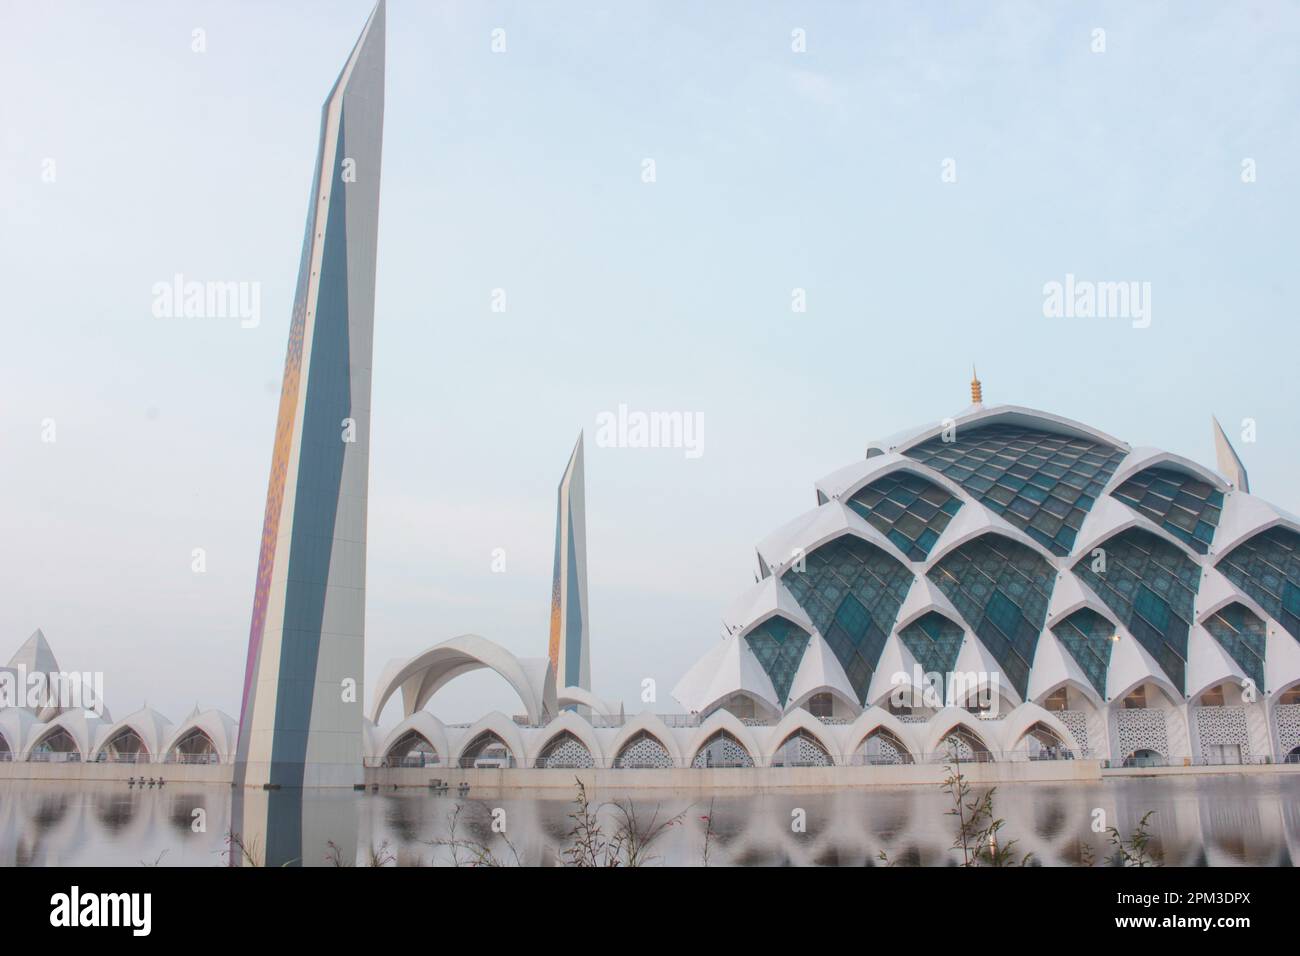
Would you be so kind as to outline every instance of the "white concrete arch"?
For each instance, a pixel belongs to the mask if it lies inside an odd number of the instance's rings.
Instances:
[[[769,576],[746,590],[727,610],[723,618],[724,634],[742,634],[763,621],[780,615],[810,632],[816,628],[804,610],[777,577]]]
[[[1044,701],[1063,687],[1067,687],[1079,692],[1095,710],[1099,712],[1104,711],[1106,704],[1105,700],[1085,677],[1067,677],[1045,687],[1039,692],[1031,695],[1031,700],[1026,702],[1042,707]]]
[[[1160,468],[1180,473],[1209,484],[1217,490],[1226,493],[1229,489],[1228,483],[1217,473],[1189,459],[1158,448],[1144,446],[1133,448],[1129,454],[1121,463],[1103,489],[1102,495],[1108,496],[1130,478],[1149,468]]]
[[[941,473],[913,459],[898,455],[876,457],[857,464],[868,465],[876,463],[851,480],[843,483],[834,494],[828,494],[828,498],[846,503],[862,489],[883,478],[902,472],[907,472],[939,487],[964,504],[978,503],[974,497],[957,483]],[[817,482],[818,490],[823,490],[823,482]]]
[[[839,660],[819,632],[814,631],[805,649],[790,686],[787,708],[800,707],[814,694],[828,692],[836,698],[852,713],[856,714],[861,708],[857,696]]]
[[[102,722],[96,717],[87,718],[84,712],[79,710],[69,710],[61,714],[53,720],[33,729],[26,749],[21,758],[28,761],[34,749],[60,729],[65,730],[74,742],[81,760],[86,761],[93,749],[93,742]]]
[[[1107,671],[1107,700],[1112,703],[1122,700],[1137,687],[1145,683],[1150,683],[1156,686],[1176,704],[1184,702],[1182,693],[1173,683],[1170,677],[1126,627],[1120,626],[1116,632],[1120,639],[1113,644],[1110,661]]]
[[[947,707],[934,715],[926,725],[924,755],[937,753],[943,740],[959,727],[964,728],[984,745],[986,749],[992,752],[997,751],[999,742],[996,728],[991,730],[985,726],[986,722],[975,717],[963,708],[955,707]]]
[[[1233,603],[1240,603],[1267,624],[1271,619],[1270,615],[1250,596],[1241,591],[1215,567],[1207,565],[1203,569],[1194,607],[1195,623],[1201,623],[1225,607]]]
[[[1109,445],[1127,454],[1132,450],[1127,443],[1083,423],[1053,414],[1021,406],[1009,405],[988,406],[972,405],[948,422],[939,422],[888,440],[888,445],[873,443],[872,447],[881,447],[881,451],[894,451],[901,454],[931,438],[940,436],[949,425],[954,425],[959,439],[963,431],[998,424],[1037,430],[1069,438],[1080,438]]]
[[[1221,683],[1230,682],[1240,687],[1246,678],[1245,671],[1202,625],[1194,623],[1189,630],[1188,641],[1188,657],[1185,670],[1186,700],[1195,700],[1206,690]]]
[[[1037,723],[1047,728],[1054,734],[1076,755],[1081,755],[1084,749],[1076,739],[1071,731],[1052,713],[1034,703],[1025,703],[1016,708],[1002,721],[996,731],[1000,748],[1004,751],[1011,751],[1017,748],[1022,739]]]
[[[761,749],[750,728],[728,711],[718,710],[711,714],[693,731],[683,752],[686,767],[692,766],[701,749],[718,731],[726,731],[746,750],[756,767],[761,766]]]
[[[938,539],[922,566],[923,572],[927,574],[946,557],[966,545],[987,535],[1000,536],[1028,548],[1044,560],[1049,567],[1057,571],[1063,567],[1062,560],[1053,554],[1018,528],[982,505],[976,503],[970,508],[963,507],[953,518]]]
[[[522,765],[527,752],[520,730],[513,720],[499,711],[493,711],[478,720],[466,730],[461,738],[451,745],[452,754],[448,762],[449,766],[458,767],[467,748],[474,744],[480,736],[489,731],[496,734],[509,750],[516,765]]]
[[[41,723],[25,708],[11,706],[0,710],[0,732],[8,746],[13,760],[21,760],[31,741],[32,734],[40,731],[45,725]]]
[[[233,761],[237,747],[238,725],[235,720],[223,712],[214,708],[202,711],[196,707],[194,711],[170,731],[161,748],[161,757],[156,758],[165,761],[170,760],[176,747],[195,729],[202,731],[210,740],[217,755],[219,763],[228,763]]]
[[[813,519],[793,522],[767,538],[759,546],[759,552],[769,567],[772,575],[779,578],[801,558],[809,556],[819,548],[847,534],[852,534],[866,543],[875,546],[909,569],[913,564],[893,543],[854,511],[839,501],[830,501],[813,511]]]
[[[164,754],[163,745],[169,739],[173,725],[165,716],[153,709],[146,706],[110,725],[102,725],[97,730],[93,750],[89,759],[98,760],[105,749],[122,731],[130,729],[139,737],[147,752],[148,762],[162,762]]]
[[[558,737],[567,732],[581,742],[588,750],[596,767],[606,766],[604,751],[591,724],[573,711],[563,711],[542,730],[532,736],[537,742],[526,755],[528,767],[534,766],[549,745]]]
[[[917,573],[894,622],[893,632],[898,633],[927,614],[936,613],[961,627],[965,630],[969,630],[960,614],[950,600],[925,573]]]
[[[1050,625],[1045,627],[1038,640],[1027,686],[1027,701],[1040,701],[1063,686],[1074,686],[1099,708],[1104,706],[1104,698],[1094,687],[1083,668],[1054,633]]]
[[[440,643],[406,660],[391,661],[385,666],[377,685],[370,717],[376,724],[389,698],[400,689],[405,717],[421,709],[435,693],[453,679],[466,673],[483,668],[491,669],[504,678],[517,693],[531,724],[537,724],[557,712],[555,682],[549,659],[519,659],[499,645],[478,635],[464,634]]]
[[[1085,519],[1070,555],[1068,567],[1072,567],[1097,548],[1104,548],[1107,541],[1132,528],[1138,528],[1177,548],[1196,564],[1201,565],[1205,560],[1196,550],[1142,514],[1115,498],[1105,495],[1097,500]]]
[[[379,761],[387,761],[390,752],[396,743],[409,732],[413,731],[419,734],[434,750],[442,766],[447,766],[450,762],[451,747],[445,725],[429,711],[421,710],[405,718],[382,736],[376,757]],[[523,758],[516,754],[516,760]]]
[[[591,691],[580,687],[571,686],[557,692],[556,701],[557,710],[561,713],[565,712],[563,708],[575,706],[584,706],[590,709],[593,713],[608,717],[617,717],[621,712],[621,704],[617,704],[597,698]]]
[[[706,713],[734,695],[743,694],[768,711],[780,714],[783,708],[769,677],[743,638],[733,635],[719,642],[688,670],[673,689],[672,695],[687,712]]]
[[[918,759],[922,747],[917,738],[916,728],[926,726],[919,724],[905,724],[897,717],[881,707],[874,706],[864,711],[853,723],[843,730],[841,737],[841,750],[846,764],[866,739],[879,730],[886,730],[894,736],[907,748],[909,756],[914,760]]]
[[[675,736],[659,717],[650,711],[643,711],[623,724],[606,750],[611,766],[621,756],[624,749],[637,734],[643,731],[658,741],[670,755],[674,766],[680,768],[685,766],[682,753]]]
[[[1225,498],[1224,506],[1209,553],[1210,560],[1216,563],[1239,545],[1263,532],[1279,526],[1300,534],[1300,519],[1293,515],[1253,495],[1239,491],[1232,491]]]
[[[843,763],[838,741],[829,727],[800,707],[790,711],[768,732],[764,741],[761,766],[771,768],[776,753],[794,733],[801,730],[815,739],[828,755],[833,766],[839,766]]]

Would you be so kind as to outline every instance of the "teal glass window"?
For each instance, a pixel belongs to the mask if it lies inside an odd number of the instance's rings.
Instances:
[[[1264,622],[1244,605],[1237,601],[1217,611],[1204,621],[1205,628],[1251,679],[1261,693],[1266,691],[1264,680],[1264,669],[1266,642],[1266,627]]]
[[[961,506],[961,501],[939,486],[911,472],[896,471],[864,486],[847,501],[848,506],[881,532],[912,561],[924,561],[938,538]]]
[[[1031,548],[997,534],[985,534],[948,554],[930,570],[929,577],[949,599],[997,661],[1006,678],[1022,697],[1026,696],[1029,671],[1043,626],[1056,574],[1047,561]]]
[[[1088,608],[1081,608],[1052,627],[1053,634],[1080,666],[1099,695],[1104,699],[1106,695],[1106,676],[1116,630],[1114,625],[1100,614]]]
[[[1074,566],[1073,572],[1086,582],[1163,669],[1179,692],[1185,692],[1185,670],[1188,638],[1196,594],[1201,576],[1199,566],[1176,546],[1143,529],[1131,528],[1107,540],[1102,546],[1105,557],[1105,573],[1092,571],[1093,557],[1087,555]]]
[[[1234,548],[1217,563],[1216,568],[1243,592],[1252,598],[1296,639],[1300,642],[1300,535],[1286,528],[1276,526],[1254,536]]]
[[[1207,553],[1220,517],[1224,499],[1222,493],[1206,482],[1172,469],[1155,467],[1143,470],[1121,484],[1111,495],[1154,522],[1201,554]]]
[[[782,582],[813,622],[842,666],[860,703],[865,704],[871,679],[887,638],[913,580],[912,574],[907,567],[881,549],[851,534],[846,534],[822,545],[806,557],[804,571],[792,566],[782,575]]]
[[[988,425],[957,429],[955,441],[945,442],[940,435],[906,451],[905,455],[947,476],[1052,553],[1063,556],[1068,555],[1086,515],[1125,454],[1105,443],[1008,425]]]
[[[942,688],[946,691],[950,676],[956,665],[964,636],[964,628],[937,612],[928,612],[920,618],[900,630],[899,638],[916,659],[925,673],[938,673],[944,676]]]
[[[804,629],[784,618],[777,616],[769,619],[756,627],[745,636],[745,640],[772,683],[782,707],[786,703],[790,688],[810,638],[809,634]]]

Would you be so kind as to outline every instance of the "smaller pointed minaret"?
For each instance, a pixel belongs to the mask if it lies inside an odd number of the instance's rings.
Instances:
[[[971,402],[973,406],[982,407],[982,385],[979,379],[974,364],[972,367],[972,379],[970,384],[971,394]]]
[[[1243,492],[1249,493],[1249,483],[1246,468],[1232,446],[1216,417],[1212,415],[1212,422],[1218,470],[1227,478],[1234,487]]]

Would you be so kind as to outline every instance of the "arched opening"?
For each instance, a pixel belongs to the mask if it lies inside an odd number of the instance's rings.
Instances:
[[[1178,712],[1179,702],[1174,700],[1161,683],[1148,680],[1135,686],[1119,700],[1110,705],[1115,736],[1112,739],[1112,758],[1123,766],[1164,766],[1170,752],[1171,729],[1190,733]],[[1160,763],[1150,763],[1158,757]]]
[[[673,766],[672,758],[666,747],[655,737],[647,731],[638,731],[621,749],[614,762],[614,767],[621,769],[667,769]]]
[[[1161,767],[1165,765],[1165,757],[1157,751],[1151,749],[1143,748],[1128,754],[1123,761],[1123,767]]]
[[[169,761],[181,764],[214,764],[219,762],[219,755],[213,742],[207,733],[196,727],[191,730],[173,747],[169,756]]]
[[[555,736],[546,744],[536,762],[536,767],[542,769],[584,769],[593,768],[595,763],[589,748],[575,734],[566,730]]]
[[[462,751],[459,764],[462,769],[502,769],[516,767],[516,759],[509,747],[495,732],[489,730],[480,734]]]
[[[1300,764],[1300,746],[1296,746],[1285,755],[1282,762],[1289,764]]]
[[[828,767],[833,765],[833,761],[826,749],[816,737],[801,728],[789,735],[773,754],[772,767]]]
[[[430,742],[417,731],[408,729],[389,749],[385,756],[385,766],[392,768],[420,768],[436,766],[440,763],[440,756]]]
[[[969,728],[959,724],[950,729],[941,742],[936,757],[938,761],[954,760],[962,762],[993,762],[993,755],[979,737]]]
[[[1021,736],[1027,747],[1028,759],[1032,761],[1051,760],[1071,760],[1076,757],[1063,739],[1050,728],[1041,722],[1036,722]]]
[[[15,758],[7,740],[3,734],[0,734],[0,762],[10,762]]]
[[[700,715],[701,722],[717,710],[725,710],[747,725],[760,725],[780,718],[781,714],[779,710],[773,708],[766,702],[745,691],[740,691],[731,694],[719,701],[715,706],[709,707]]]
[[[754,764],[753,758],[745,747],[731,734],[725,730],[720,730],[715,733],[700,747],[692,761],[692,767],[698,769],[731,768],[752,768]]]
[[[30,762],[80,762],[82,758],[77,743],[66,729],[59,727],[46,734],[32,750],[29,758]]]
[[[895,734],[886,728],[880,727],[874,730],[862,740],[850,759],[851,765],[897,765],[913,763],[913,758],[907,748]]]
[[[100,762],[121,763],[147,763],[150,759],[147,747],[138,733],[130,727],[126,727],[113,736],[101,750],[98,758]]]

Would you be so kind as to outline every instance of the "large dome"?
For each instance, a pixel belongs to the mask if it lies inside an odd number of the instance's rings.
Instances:
[[[953,419],[869,445],[866,458],[816,482],[817,505],[758,544],[759,580],[725,616],[723,640],[688,672],[673,693],[686,709],[704,714],[725,707],[751,719],[770,719],[816,700],[845,719],[875,705],[887,707],[894,688],[921,674],[991,674],[1006,705],[1042,704],[1065,687],[1100,710],[1151,683],[1179,705],[1220,685],[1239,687],[1242,699],[1265,701],[1300,681],[1300,521],[1249,493],[1244,471],[1221,432],[1216,433],[1224,475],[1166,451],[1135,447],[1080,423],[1018,406],[986,407],[978,401]]]

